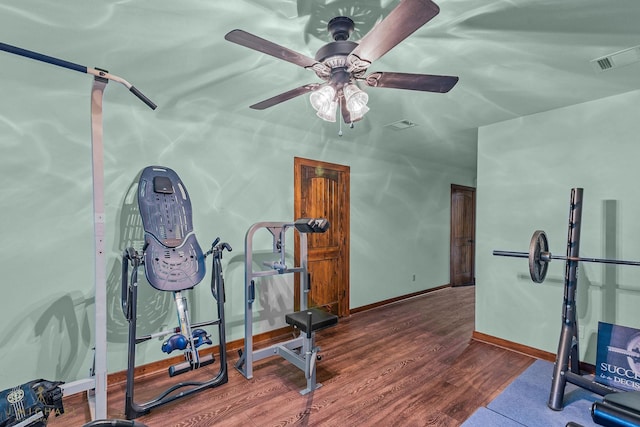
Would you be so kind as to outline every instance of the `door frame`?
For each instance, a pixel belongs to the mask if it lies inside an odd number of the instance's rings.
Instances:
[[[338,304],[338,316],[343,317],[350,315],[350,167],[348,166],[305,158],[299,157],[294,157],[294,220],[302,217],[301,190],[302,177],[301,179],[302,166],[324,168],[338,171],[341,180],[344,184],[343,194],[345,206],[343,208],[343,221],[344,237],[341,243],[344,287],[340,290],[345,291],[343,296],[344,304]],[[299,293],[299,282],[296,281],[294,288],[294,304],[298,304],[300,300]],[[299,257],[299,237],[296,233],[295,238],[295,244],[294,257]],[[299,260],[295,259],[296,265],[298,265]]]
[[[470,192],[472,196],[472,222],[471,226],[472,234],[472,244],[471,255],[472,265],[471,284],[475,285],[475,251],[476,245],[475,240],[476,223],[475,225],[476,213],[476,188],[472,187],[455,184],[451,184],[450,197],[450,285],[455,286],[453,285],[454,271],[454,258],[453,254],[454,242],[454,238],[453,234],[454,226],[453,197],[455,193],[462,192]]]

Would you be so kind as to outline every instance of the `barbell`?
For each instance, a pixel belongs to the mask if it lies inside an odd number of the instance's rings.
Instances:
[[[531,278],[535,283],[542,283],[545,279],[549,263],[554,259],[569,261],[574,261],[623,265],[640,266],[640,262],[610,259],[579,257],[560,256],[554,255],[550,252],[547,238],[545,232],[541,230],[536,230],[532,236],[528,253],[524,252],[517,252],[494,250],[492,255],[497,256],[524,258],[528,258],[529,262],[529,270]]]

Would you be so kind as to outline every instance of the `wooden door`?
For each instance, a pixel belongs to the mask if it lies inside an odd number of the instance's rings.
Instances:
[[[309,307],[325,307],[338,316],[345,316],[349,315],[349,200],[350,167],[295,157],[294,162],[294,218],[327,218],[331,225],[326,233],[308,233],[308,268],[311,279],[311,288],[308,301]],[[299,310],[299,278],[296,276],[295,293],[295,309]],[[295,245],[295,257],[298,257],[299,238],[296,232]],[[295,259],[296,265],[299,265],[299,260]]]
[[[472,285],[475,283],[475,188],[467,187],[451,184],[451,225],[450,248],[450,281],[452,286]]]

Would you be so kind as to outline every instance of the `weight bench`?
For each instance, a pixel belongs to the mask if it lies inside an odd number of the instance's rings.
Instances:
[[[320,348],[315,345],[315,332],[334,326],[338,323],[338,316],[317,308],[307,308],[308,294],[310,290],[310,280],[307,268],[307,233],[324,233],[330,225],[326,219],[302,218],[293,223],[267,222],[256,223],[248,231],[245,238],[245,333],[244,348],[240,353],[240,358],[235,366],[247,379],[253,378],[253,362],[276,355],[282,357],[304,372],[308,386],[299,392],[304,395],[322,386],[316,380],[316,360],[320,359],[319,354]],[[284,315],[286,323],[301,331],[298,337],[254,351],[252,326],[253,322],[252,306],[255,299],[255,278],[284,274],[295,273],[300,274],[300,311]],[[273,253],[278,254],[280,259],[272,262],[263,262],[268,269],[253,271],[253,254],[252,243],[254,232],[266,228],[273,236]],[[288,228],[296,230],[300,238],[299,253],[300,266],[290,267],[286,265],[285,254],[285,235]]]

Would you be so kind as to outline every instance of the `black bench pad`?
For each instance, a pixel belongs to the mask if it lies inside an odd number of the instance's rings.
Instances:
[[[296,327],[305,333],[312,332],[327,328],[334,326],[338,323],[338,316],[316,308],[312,308],[310,309],[291,313],[286,315],[285,319],[288,324]],[[308,313],[311,313],[311,331],[307,331]]]

